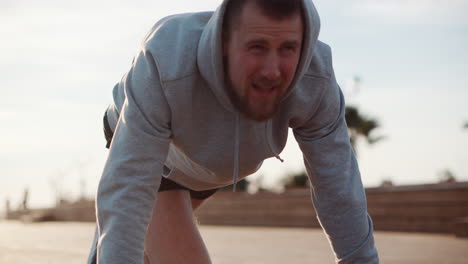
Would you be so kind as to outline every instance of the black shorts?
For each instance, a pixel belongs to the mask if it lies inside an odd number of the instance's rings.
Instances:
[[[201,191],[196,191],[192,190],[173,181],[164,177],[162,177],[160,185],[158,192],[173,190],[188,190],[192,199],[204,200],[208,198],[218,191],[220,189],[212,189]],[[105,138],[107,142],[106,144],[106,148],[109,148],[112,140],[113,134],[112,129],[111,129],[107,119],[107,110],[104,115],[103,121],[103,125]]]

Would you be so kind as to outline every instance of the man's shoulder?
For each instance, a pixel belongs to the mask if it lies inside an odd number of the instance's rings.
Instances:
[[[290,124],[292,127],[300,125],[298,124],[303,124],[309,120],[312,115],[316,112],[325,91],[331,87],[330,84],[333,74],[331,50],[330,46],[320,41],[318,41],[315,46],[313,57],[306,71],[298,83],[294,91],[288,100],[288,106],[294,117],[294,121]]]
[[[144,39],[141,47],[152,54],[163,82],[178,79],[196,72],[196,66],[198,45],[200,37],[208,21],[214,12],[199,12],[197,13],[190,13],[171,15],[160,20],[153,26]]]
[[[313,56],[305,75],[320,78],[329,79],[333,73],[332,58],[331,49],[329,45],[321,41],[317,41],[314,51]]]

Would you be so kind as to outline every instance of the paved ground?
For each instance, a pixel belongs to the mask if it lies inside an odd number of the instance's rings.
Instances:
[[[315,229],[258,228],[202,226],[201,230],[215,264],[261,264],[286,263],[291,264],[314,263],[334,263],[333,258],[326,239],[321,230]],[[56,223],[24,224],[17,222],[0,222],[0,264],[54,264],[63,263],[72,264],[85,263],[95,225],[87,223]],[[405,263],[418,264],[426,263],[443,264],[468,264],[468,239],[458,239],[449,235],[412,234],[404,233],[376,232],[375,236],[381,259],[381,263],[388,264],[401,264]]]

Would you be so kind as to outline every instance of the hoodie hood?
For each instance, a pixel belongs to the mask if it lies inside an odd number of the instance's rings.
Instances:
[[[215,11],[205,27],[203,31],[199,42],[197,55],[198,67],[201,74],[208,84],[218,100],[226,109],[232,112],[238,112],[232,103],[228,94],[224,76],[223,58],[222,37],[222,32],[223,20],[227,3],[231,0],[224,0],[220,7]],[[298,81],[304,74],[307,70],[312,59],[315,47],[317,42],[320,29],[320,19],[314,4],[309,0],[303,0],[302,3],[305,22],[303,44],[301,57],[296,72],[296,74],[287,93],[283,98],[284,101],[293,91]]]
[[[229,111],[235,114],[235,122],[234,126],[235,132],[234,142],[233,181],[233,190],[235,191],[238,178],[239,157],[240,115],[230,99],[224,76],[222,32],[223,22],[227,4],[229,0],[225,0],[217,10],[213,14],[207,23],[200,38],[197,54],[197,63],[200,73],[207,83],[221,105]],[[294,77],[288,91],[282,99],[284,101],[294,90],[297,83],[307,70],[313,56],[319,33],[320,27],[320,19],[315,7],[311,0],[303,0],[302,3],[304,19],[304,35],[300,60]],[[268,144],[275,157],[282,161],[278,153],[273,146],[272,137],[268,137]],[[271,134],[271,120],[266,122],[268,136]]]

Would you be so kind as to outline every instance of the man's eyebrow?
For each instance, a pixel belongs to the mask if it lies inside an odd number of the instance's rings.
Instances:
[[[245,44],[249,45],[256,44],[261,44],[265,45],[269,43],[268,42],[266,39],[260,38],[258,39],[254,39],[250,40]]]
[[[259,39],[255,39],[247,41],[246,45],[258,44],[268,45],[268,41],[266,39],[260,38]],[[300,41],[296,40],[287,40],[282,43],[281,46],[299,46],[301,45]]]
[[[282,43],[282,46],[299,46],[302,44],[299,41],[295,40],[288,40],[290,41],[286,41]]]

